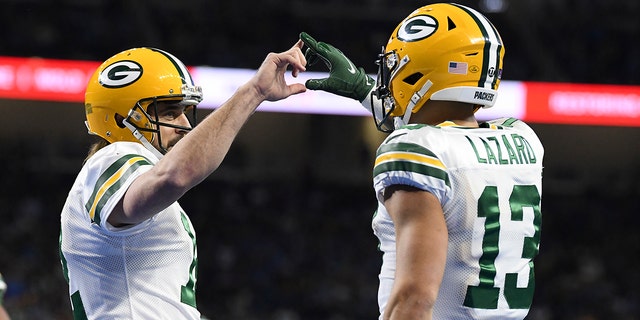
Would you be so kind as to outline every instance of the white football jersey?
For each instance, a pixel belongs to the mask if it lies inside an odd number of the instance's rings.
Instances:
[[[488,122],[477,128],[458,127],[449,121],[438,126],[408,125],[390,134],[378,149],[374,169],[374,186],[379,203],[372,225],[375,234],[378,238],[383,255],[378,296],[380,315],[384,313],[395,277],[396,255],[395,231],[393,222],[382,203],[382,195],[386,187],[397,184],[409,185],[432,193],[439,199],[444,213],[449,236],[447,259],[443,278],[433,314],[433,319],[523,319],[527,315],[533,298],[534,286],[533,258],[538,254],[540,237],[543,146],[534,131],[522,121],[506,118]]]
[[[190,221],[177,202],[147,220],[133,226],[121,228],[112,227],[107,221],[112,210],[134,180],[153,166],[159,160],[140,144],[131,142],[115,142],[101,149],[86,162],[73,185],[61,214],[60,256],[64,273],[69,285],[69,291],[75,319],[200,319],[200,313],[196,310],[195,291],[197,264],[197,255],[195,233]]]

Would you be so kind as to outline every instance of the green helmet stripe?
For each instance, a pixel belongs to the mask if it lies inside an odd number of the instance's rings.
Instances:
[[[501,68],[500,61],[500,56],[503,46],[501,39],[496,29],[486,17],[474,10],[464,6],[456,4],[452,4],[465,12],[474,19],[485,40],[485,44],[483,52],[483,58],[482,73],[477,87],[496,89],[496,85],[499,78],[499,73]],[[493,70],[492,73],[488,71]]]
[[[193,79],[192,79],[190,74],[186,66],[177,58],[171,54],[165,51],[155,48],[148,48],[154,51],[160,53],[166,57],[175,67],[182,79],[183,84],[194,85]]]

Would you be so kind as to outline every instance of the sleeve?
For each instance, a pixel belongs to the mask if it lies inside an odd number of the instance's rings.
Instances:
[[[98,156],[97,154],[87,163],[89,172],[84,182],[83,195],[84,207],[92,222],[108,230],[106,222],[111,212],[115,206],[123,196],[125,192],[134,180],[139,176],[152,168],[153,162],[146,157],[137,153],[116,152],[110,153],[105,152]]]
[[[383,197],[384,189],[389,186],[399,184],[407,185],[430,192],[436,196],[442,204],[446,202],[450,193],[451,185],[448,171],[445,165],[438,156],[422,143],[416,142],[410,138],[411,135],[405,133],[402,138],[396,139],[390,137],[378,148],[373,171],[373,181],[377,199],[383,203]]]

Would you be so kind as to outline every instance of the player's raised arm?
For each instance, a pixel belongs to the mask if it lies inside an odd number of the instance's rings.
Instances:
[[[211,174],[221,163],[242,126],[262,102],[280,100],[305,91],[305,86],[301,83],[286,83],[284,75],[290,69],[294,76],[305,70],[305,58],[301,51],[302,42],[300,40],[288,50],[278,53],[269,53],[251,79],[240,87],[222,106],[212,113],[179,142],[148,172],[135,181],[123,199],[122,210],[113,219],[121,223],[134,223],[144,220],[178,199],[187,191]]]

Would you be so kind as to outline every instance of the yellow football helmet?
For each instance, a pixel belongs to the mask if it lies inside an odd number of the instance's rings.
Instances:
[[[85,100],[86,123],[90,134],[98,135],[111,143],[118,141],[125,141],[142,142],[147,148],[154,137],[153,132],[159,132],[159,126],[163,125],[176,126],[162,123],[157,119],[157,111],[149,112],[151,107],[155,108],[158,101],[174,101],[179,104],[192,107],[193,115],[190,119],[191,125],[195,127],[195,106],[203,99],[201,87],[195,86],[187,67],[179,60],[169,53],[158,49],[142,47],[130,49],[119,53],[103,62],[94,73],[87,86]],[[192,129],[184,127],[184,131]]]
[[[489,20],[478,12],[470,8],[456,4],[439,3],[425,6],[414,11],[397,26],[379,57],[379,69],[376,89],[374,93],[382,102],[384,119],[378,123],[384,123],[389,116],[398,117],[406,124],[412,113],[419,111],[427,100],[444,100],[465,102],[490,108],[496,102],[497,90],[501,77],[504,48],[500,35]]]

